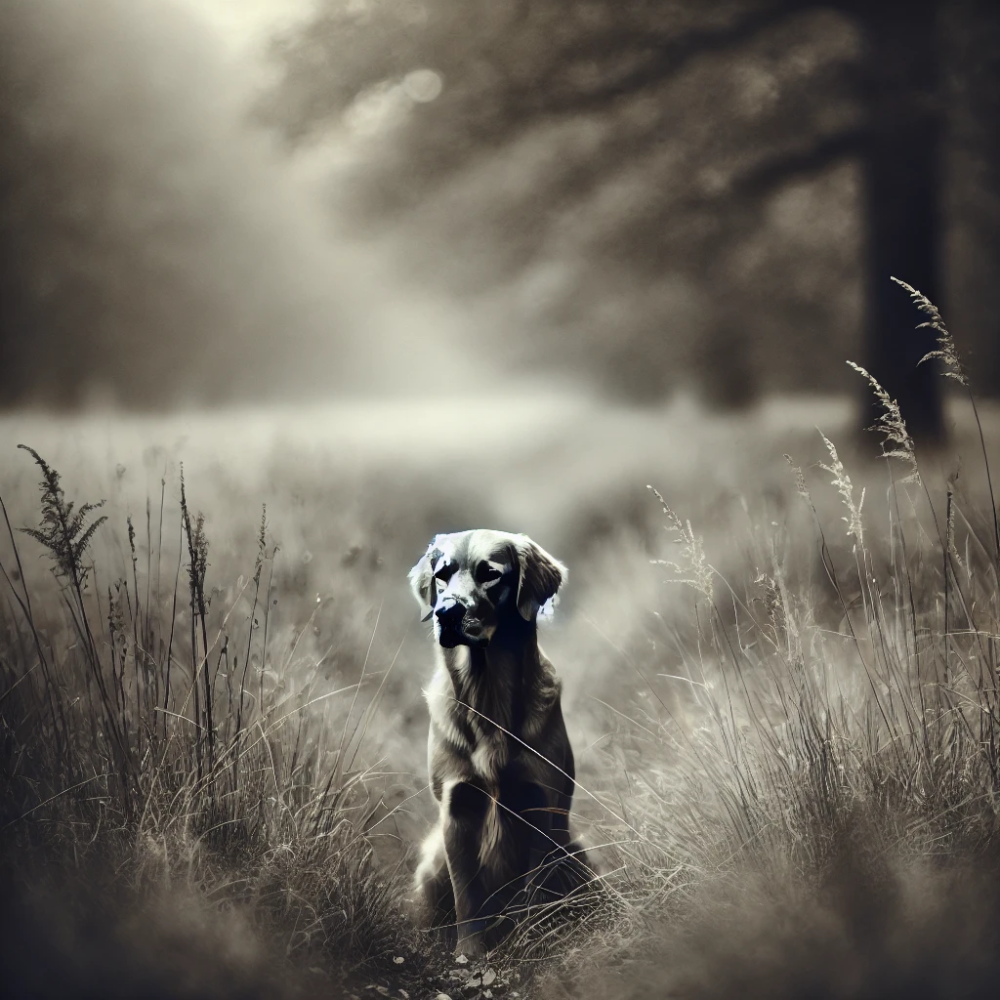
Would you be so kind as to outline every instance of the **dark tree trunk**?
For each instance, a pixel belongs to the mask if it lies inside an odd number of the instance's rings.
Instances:
[[[943,120],[939,58],[940,41],[939,4],[936,0],[912,0],[906,4],[880,1],[867,3],[858,13],[868,43],[867,100],[870,135],[862,158],[863,204],[867,235],[865,306],[867,367],[898,402],[912,436],[926,444],[944,440],[941,379],[935,363],[917,364],[934,345],[933,331],[914,329],[922,319],[904,290],[890,280],[891,276],[905,280],[941,307],[941,155]]]
[[[698,360],[702,397],[711,409],[721,412],[732,412],[746,409],[760,397],[759,368],[751,356],[751,339],[738,316],[721,311],[699,340]]]

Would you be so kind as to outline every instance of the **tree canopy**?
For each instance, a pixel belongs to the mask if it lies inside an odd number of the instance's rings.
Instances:
[[[927,162],[934,204],[914,206],[937,256],[949,227],[933,222],[948,204],[941,142],[955,143],[960,117],[981,121],[982,112],[962,83],[978,72],[992,79],[978,24],[994,22],[981,4],[872,4],[758,0],[701,4],[686,0],[589,0],[581,3],[324,0],[311,20],[274,46],[283,77],[263,110],[296,147],[320,143],[336,129],[366,136],[367,152],[338,177],[337,192],[360,222],[406,232],[434,253],[413,256],[413,271],[465,294],[503,297],[531,345],[522,355],[588,372],[631,397],[656,396],[696,366],[708,391],[739,402],[754,386],[844,386],[843,358],[872,358],[871,316],[878,310],[873,282],[898,295],[887,274],[865,275],[900,255],[878,253],[877,215],[885,201],[869,168],[880,156],[889,177],[914,173],[914,155]],[[932,296],[943,296],[936,257],[925,266],[900,257]],[[915,132],[890,146],[878,138],[895,122],[913,119]],[[881,222],[900,230],[902,218]],[[986,340],[981,322],[972,337]]]

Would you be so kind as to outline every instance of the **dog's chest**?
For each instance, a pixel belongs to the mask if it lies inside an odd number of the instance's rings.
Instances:
[[[493,732],[480,734],[470,755],[470,763],[476,775],[489,786],[495,786],[498,782],[502,771],[509,762],[510,754],[509,740],[503,732],[495,731]]]

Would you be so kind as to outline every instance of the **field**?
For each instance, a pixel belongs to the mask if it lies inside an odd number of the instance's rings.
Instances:
[[[740,416],[711,415],[682,395],[659,410],[616,408],[582,395],[543,389],[511,396],[347,401],[328,406],[155,416],[0,417],[0,492],[9,522],[0,526],[0,824],[4,964],[15,995],[523,997],[528,996],[993,996],[1000,960],[997,544],[986,466],[1000,448],[999,415],[980,405],[986,454],[967,399],[953,400],[949,451],[908,461],[864,457],[848,400],[775,398]],[[406,917],[414,847],[434,812],[425,774],[426,715],[419,689],[431,673],[432,647],[405,579],[432,534],[476,525],[526,532],[569,565],[571,575],[541,640],[564,680],[564,706],[578,764],[575,824],[600,860],[603,879],[571,913],[538,914],[483,968],[447,956]]]

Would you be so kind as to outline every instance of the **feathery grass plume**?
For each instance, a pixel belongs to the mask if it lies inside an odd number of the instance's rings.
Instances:
[[[884,411],[868,430],[883,434],[882,447],[884,458],[895,458],[907,465],[909,472],[901,482],[920,484],[920,476],[913,439],[908,432],[897,401],[891,398],[886,391],[869,371],[849,359],[847,364],[861,375],[869,384]]]
[[[941,359],[945,367],[944,375],[953,379],[966,388],[976,423],[987,481],[994,531],[994,572],[1000,581],[1000,515],[997,511],[997,505],[984,430],[975,397],[966,371],[960,360],[956,346],[939,310],[924,294],[900,279],[893,277],[893,281],[907,291],[919,310],[929,317],[928,321],[919,325],[916,329],[929,328],[936,332],[939,349],[925,354],[918,364],[933,358]],[[997,608],[1000,615],[1000,593],[996,597]]]
[[[659,559],[651,560],[651,564],[667,566],[679,575],[671,582],[687,584],[711,600],[713,596],[712,570],[707,561],[702,538],[694,534],[690,520],[684,522],[669,506],[660,492],[650,484],[646,487],[656,496],[670,524],[665,530],[674,532],[673,542],[681,547],[681,562]]]
[[[209,600],[204,592],[207,570],[208,543],[204,528],[204,515],[199,512],[193,524],[187,498],[183,464],[180,465],[180,502],[183,527],[187,542],[189,561],[188,571],[191,614],[191,642],[195,719],[200,728],[202,723],[198,678],[201,673],[204,684],[205,709],[204,716],[204,731],[207,737],[209,771],[213,770],[215,731],[213,715],[213,692],[210,667],[208,660],[209,648],[207,629],[207,612]],[[200,617],[202,653],[198,652],[196,623]],[[201,773],[201,740],[200,735],[196,748],[200,779]]]
[[[258,550],[255,562],[255,582],[259,583],[260,575],[265,557],[266,550],[267,508],[266,502],[262,506],[261,519],[257,538],[258,546]]]
[[[130,512],[126,518],[128,538],[133,566],[136,567],[137,559],[135,540],[136,536],[132,519]]]
[[[946,548],[952,559],[965,573],[969,573],[968,562],[968,554],[964,559],[958,549],[956,539],[956,521],[955,484],[950,479],[947,483],[946,504]]]
[[[122,602],[122,586],[124,581],[120,579],[115,582],[114,589],[109,585],[107,589],[108,603],[107,616],[112,673],[115,679],[116,691],[122,698],[121,707],[124,711],[124,669],[128,654],[128,638]]]
[[[56,564],[54,576],[63,582],[63,598],[90,672],[90,678],[96,685],[103,709],[103,725],[111,736],[111,751],[119,768],[114,778],[121,783],[123,810],[128,817],[132,812],[131,780],[136,766],[126,729],[121,691],[115,693],[116,706],[108,689],[100,652],[90,620],[84,595],[92,567],[84,564],[84,558],[96,531],[108,518],[99,516],[87,527],[87,518],[105,502],[85,503],[74,511],[75,503],[66,500],[59,474],[31,447],[21,444],[19,448],[28,452],[42,471],[44,477],[40,483],[42,518],[38,529],[25,528],[19,529],[42,544]],[[95,732],[97,714],[90,718]]]
[[[191,594],[205,602],[204,589],[207,572],[208,541],[204,529],[204,515],[199,512],[196,518],[192,519],[187,501],[186,488],[182,464],[180,475],[182,519],[188,547],[189,561],[188,571]],[[198,607],[199,613],[204,609]]]
[[[777,559],[773,557],[773,574],[758,569],[752,580],[754,585],[761,588],[762,600],[775,647],[783,647],[790,665],[800,666],[803,660],[801,634],[798,623],[792,609],[792,601],[782,569]],[[761,622],[760,628],[765,628]]]
[[[917,329],[931,329],[935,331],[939,348],[924,355],[917,364],[921,364],[931,359],[940,359],[946,367],[945,375],[965,386],[969,385],[968,376],[959,358],[956,346],[952,335],[948,329],[939,310],[930,299],[921,292],[901,279],[892,276],[891,280],[907,291],[918,309],[930,318],[927,321],[918,325]]]
[[[815,515],[816,509],[806,483],[802,469],[794,463],[794,461],[790,455],[786,453],[783,457],[792,471],[797,492],[800,497],[804,499]]]
[[[83,589],[90,570],[82,561],[96,531],[107,519],[106,515],[98,517],[86,528],[85,523],[90,514],[104,505],[103,499],[95,503],[85,503],[74,513],[75,502],[66,500],[60,481],[61,477],[33,448],[19,443],[18,448],[28,452],[42,471],[44,477],[40,483],[42,518],[38,529],[26,528],[19,529],[42,544],[55,562],[57,575],[67,578],[74,586]]]
[[[859,499],[855,502],[853,484],[840,459],[836,448],[832,441],[819,431],[821,437],[831,457],[830,464],[820,463],[820,467],[832,476],[832,484],[838,489],[849,515],[842,518],[848,526],[847,535],[855,538],[859,546],[863,546],[863,535],[862,512],[866,491],[862,488]]]

